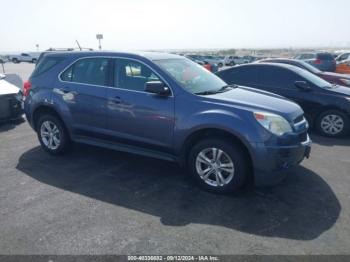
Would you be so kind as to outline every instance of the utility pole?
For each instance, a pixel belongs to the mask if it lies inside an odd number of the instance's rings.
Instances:
[[[103,34],[96,34],[96,39],[98,40],[99,44],[99,50],[103,49],[102,48],[101,45],[101,41],[103,38]]]

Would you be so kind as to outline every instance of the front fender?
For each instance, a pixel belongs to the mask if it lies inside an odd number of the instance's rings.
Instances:
[[[198,112],[188,117],[176,126],[175,147],[176,152],[180,152],[187,138],[199,130],[210,129],[216,129],[228,132],[241,141],[248,149],[250,152],[251,146],[250,144],[259,141],[259,131],[260,129],[257,125],[256,121],[250,121],[254,119],[250,112],[241,110],[239,114],[222,109],[212,109],[204,111]]]

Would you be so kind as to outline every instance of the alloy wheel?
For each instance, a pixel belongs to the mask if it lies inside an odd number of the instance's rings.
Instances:
[[[51,150],[55,150],[59,147],[61,142],[61,138],[60,131],[56,124],[51,121],[44,121],[41,126],[40,131],[40,135],[43,143],[47,148]]]
[[[200,151],[196,158],[196,170],[201,179],[207,184],[211,186],[217,187],[222,186],[220,187],[227,185],[233,179],[235,170],[233,161],[224,151],[218,148],[207,148]]]

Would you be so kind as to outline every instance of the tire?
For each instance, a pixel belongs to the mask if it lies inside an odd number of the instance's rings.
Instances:
[[[14,58],[13,60],[12,58],[12,62],[17,64],[18,63],[19,63],[18,59]]]
[[[45,114],[39,118],[36,124],[37,129],[37,133],[39,141],[43,149],[47,152],[54,155],[58,155],[66,153],[70,148],[71,142],[67,131],[64,125],[60,119],[55,116],[51,114]],[[51,132],[51,138],[49,137]]]
[[[37,61],[37,59],[32,59],[32,63],[34,63],[34,65]]]
[[[344,136],[348,134],[350,129],[350,121],[349,116],[338,110],[328,110],[320,114],[316,120],[316,128],[319,133],[324,136],[331,137],[340,137]]]
[[[218,65],[219,68],[223,67],[223,65],[224,64],[220,63]]]
[[[231,66],[235,66],[235,63],[234,62],[230,62],[229,66],[230,65]]]
[[[189,173],[199,186],[210,192],[223,194],[235,192],[243,186],[248,176],[248,161],[244,154],[242,154],[242,149],[238,146],[229,141],[218,139],[206,139],[197,143],[191,150],[188,157],[188,162],[187,164]],[[212,160],[214,152],[212,148],[217,149],[216,156],[220,155],[218,150],[221,150],[221,155],[218,161],[209,164],[207,159]],[[224,179],[218,180],[218,171],[220,171],[221,177]],[[221,166],[226,169],[224,171],[219,167]],[[210,171],[205,172],[209,167]],[[202,157],[203,155],[207,158],[206,159]]]

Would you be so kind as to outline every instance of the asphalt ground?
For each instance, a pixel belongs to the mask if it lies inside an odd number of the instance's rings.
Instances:
[[[350,254],[350,138],[330,139],[311,134],[314,142],[310,159],[303,161],[301,166],[290,172],[286,179],[277,185],[265,188],[248,187],[241,192],[228,196],[210,194],[197,188],[188,178],[185,171],[173,163],[77,144],[69,154],[57,157],[48,155],[40,147],[36,135],[24,120],[0,125],[0,254],[282,254]],[[27,78],[34,65],[22,64],[6,64],[8,72],[18,73],[23,78]]]

